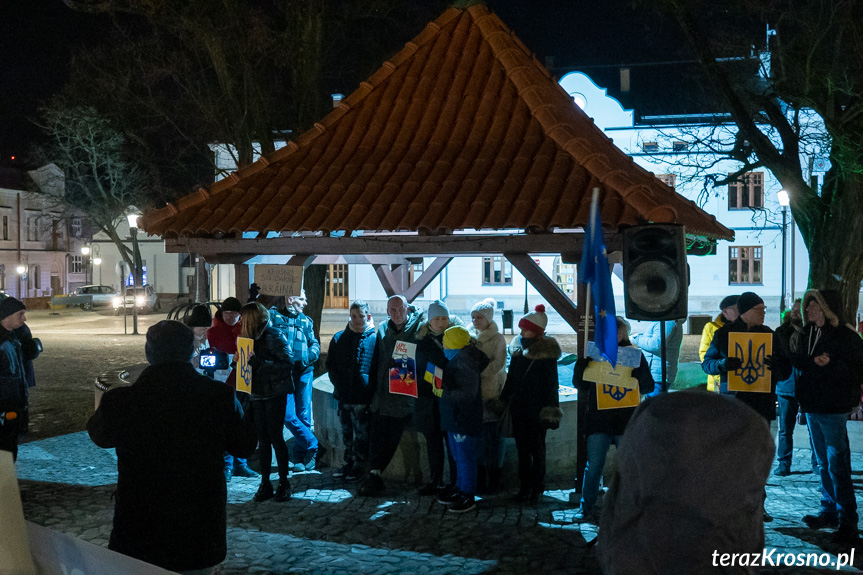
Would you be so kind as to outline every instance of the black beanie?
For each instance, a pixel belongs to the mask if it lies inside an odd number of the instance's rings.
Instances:
[[[222,302],[220,310],[225,311],[240,312],[242,308],[242,303],[235,297],[228,297]]]
[[[719,307],[720,311],[735,305],[738,301],[738,295],[731,295],[725,297],[721,302]]]
[[[762,298],[753,292],[744,292],[738,297],[737,302],[738,313],[742,315],[756,306],[760,304],[765,304]]]
[[[171,320],[163,320],[149,328],[146,335],[145,354],[150,365],[156,365],[170,363],[184,363],[190,361],[194,350],[194,335],[191,329],[179,321]]]
[[[192,309],[191,313],[187,319],[186,322],[188,326],[193,328],[198,327],[211,327],[212,323],[212,317],[209,306],[202,304],[198,304]]]
[[[0,320],[4,319],[26,308],[25,304],[16,298],[9,296],[0,301]]]

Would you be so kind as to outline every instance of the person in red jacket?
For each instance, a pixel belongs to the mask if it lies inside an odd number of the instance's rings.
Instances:
[[[237,353],[237,339],[241,334],[242,327],[240,317],[241,303],[236,297],[228,297],[221,303],[220,308],[214,316],[213,325],[207,332],[207,339],[211,347],[232,356]],[[225,452],[225,466],[224,473],[228,482],[234,474],[239,477],[256,477],[256,473],[248,467],[246,459],[236,458]],[[225,383],[235,389],[236,385],[235,372],[233,368]],[[241,401],[247,400],[244,396]],[[249,406],[243,405],[244,409]]]

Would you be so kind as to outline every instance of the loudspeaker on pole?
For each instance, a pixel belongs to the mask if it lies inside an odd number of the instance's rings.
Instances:
[[[685,231],[682,225],[650,224],[624,229],[623,247],[623,279],[626,317],[637,320],[659,321],[686,318],[688,310],[688,268],[686,260]]]

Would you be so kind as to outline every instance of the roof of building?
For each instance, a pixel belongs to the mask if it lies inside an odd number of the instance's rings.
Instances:
[[[508,28],[482,4],[463,9],[451,8],[428,26],[317,125],[285,146],[218,182],[145,215],[141,226],[149,233],[170,237],[257,232],[408,231],[442,233],[466,229],[549,231],[586,226],[592,189],[600,187],[601,219],[610,230],[646,222],[685,224],[688,233],[713,238],[733,238],[733,232],[633,162],[588,118]]]

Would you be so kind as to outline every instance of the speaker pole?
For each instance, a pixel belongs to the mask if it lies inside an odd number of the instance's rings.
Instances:
[[[667,391],[666,364],[666,357],[667,353],[666,349],[665,320],[660,320],[660,342],[661,350],[660,348],[661,366],[661,388],[660,392],[663,393]]]

